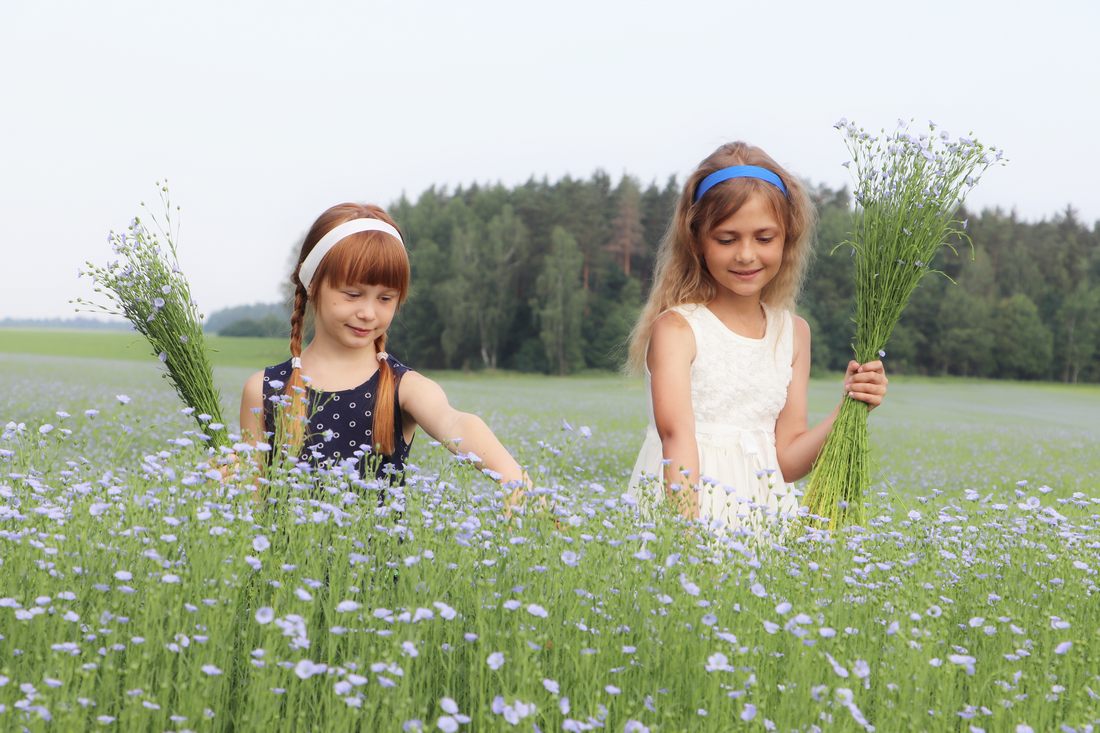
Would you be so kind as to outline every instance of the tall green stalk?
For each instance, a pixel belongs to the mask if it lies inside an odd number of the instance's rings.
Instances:
[[[930,264],[943,246],[954,250],[951,240],[969,242],[965,222],[954,218],[965,197],[989,167],[1003,160],[1003,152],[966,136],[954,140],[930,122],[927,134],[914,135],[903,122],[894,132],[874,136],[842,119],[835,127],[843,131],[852,159],[848,164],[856,179],[855,197],[857,208],[850,240],[839,246],[849,246],[855,263],[856,331],[853,346],[856,360],[863,364],[885,356],[885,346],[919,280],[932,271]],[[804,501],[812,514],[821,518],[832,528],[863,520],[863,495],[870,483],[866,405],[848,398],[845,402],[815,464]]]
[[[154,215],[149,216],[159,234],[148,229],[139,217],[135,217],[125,233],[109,232],[108,241],[119,258],[101,266],[88,262],[81,274],[92,279],[97,293],[104,293],[109,301],[107,306],[77,298],[75,304],[88,306],[91,311],[123,316],[147,339],[153,353],[165,366],[164,374],[185,404],[192,409],[201,431],[216,446],[228,445],[229,441],[222,416],[219,392],[214,383],[211,360],[205,344],[201,316],[192,297],[189,285],[179,266],[176,245],[178,222],[173,222],[167,185],[157,183],[158,191],[164,212],[162,222]]]

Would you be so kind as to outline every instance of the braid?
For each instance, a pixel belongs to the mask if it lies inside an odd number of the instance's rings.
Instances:
[[[394,372],[387,359],[379,359],[379,379],[372,421],[372,442],[380,455],[390,455],[395,451],[397,442],[394,401],[395,401],[396,380]],[[380,353],[385,351],[386,336],[383,332],[375,341],[376,350]]]
[[[290,399],[290,405],[284,408],[282,425],[284,442],[289,446],[292,455],[296,455],[304,442],[305,432],[305,423],[307,417],[305,385],[300,368],[294,367],[292,362],[292,371],[286,383],[285,393]],[[306,305],[308,301],[308,294],[304,286],[295,280],[296,284],[291,322],[290,339],[290,352],[293,360],[301,357]]]

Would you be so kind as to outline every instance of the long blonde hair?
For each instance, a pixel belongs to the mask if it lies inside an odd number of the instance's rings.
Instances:
[[[815,217],[814,207],[804,186],[761,149],[742,142],[733,142],[721,146],[701,162],[687,180],[668,228],[658,250],[653,283],[646,303],[631,333],[627,369],[633,373],[642,373],[654,320],[669,308],[687,303],[708,303],[717,296],[717,285],[705,266],[702,253],[702,238],[731,216],[754,194],[763,195],[783,229],[784,247],[781,265],[777,274],[763,289],[761,297],[766,304],[777,309],[792,309],[801,288],[812,251]],[[766,168],[779,176],[787,190],[787,196],[775,185],[755,178],[736,178],[715,186],[696,203],[693,199],[698,185],[707,176],[724,167],[750,165]]]
[[[327,253],[318,266],[308,290],[298,280],[298,269],[320,239],[336,226],[356,218],[375,218],[396,227],[395,222],[379,207],[367,204],[346,203],[331,207],[319,216],[305,237],[297,263],[290,276],[295,289],[291,321],[290,348],[291,356],[300,358],[307,306],[315,302],[322,283],[338,286],[364,283],[397,289],[399,306],[407,298],[410,281],[410,265],[404,245],[389,234],[377,231],[367,231],[346,236]],[[384,455],[393,454],[397,441],[394,406],[396,379],[387,359],[379,362],[379,379],[372,419],[372,448]],[[295,451],[303,444],[306,412],[305,386],[300,369],[294,368],[286,384],[285,394],[290,397],[290,407],[284,411],[283,435]],[[385,332],[374,341],[377,352],[385,352],[386,336]]]

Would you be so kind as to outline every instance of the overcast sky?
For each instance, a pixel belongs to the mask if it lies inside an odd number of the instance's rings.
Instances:
[[[974,207],[1000,206],[1030,220],[1053,217],[1071,203],[1087,223],[1100,219],[1100,4],[1092,2],[766,2],[441,2],[119,1],[2,0],[0,15],[0,318],[73,316],[70,300],[91,290],[76,274],[83,261],[107,262],[107,231],[124,228],[141,202],[155,199],[154,180],[168,178],[174,203],[182,206],[181,261],[203,311],[277,298],[289,254],[319,212],[345,199],[387,204],[404,192],[413,198],[431,184],[520,183],[532,175],[588,177],[596,168],[649,181],[684,175],[718,144],[735,138],[753,142],[811,183],[847,184],[844,141],[832,125],[842,115],[870,128],[893,127],[898,117],[932,120],[955,135],[968,132],[1005,149],[1010,164],[990,171],[968,202]]]

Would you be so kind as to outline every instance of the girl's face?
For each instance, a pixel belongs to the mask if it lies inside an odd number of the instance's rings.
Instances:
[[[316,335],[331,340],[347,348],[361,348],[373,345],[375,340],[387,330],[396,312],[399,299],[399,290],[385,286],[364,284],[335,287],[326,281],[319,284],[316,306]]]
[[[702,238],[702,253],[707,270],[721,288],[736,296],[759,300],[763,288],[776,276],[782,263],[785,239],[781,225],[766,198],[759,194],[752,194],[739,209]]]

